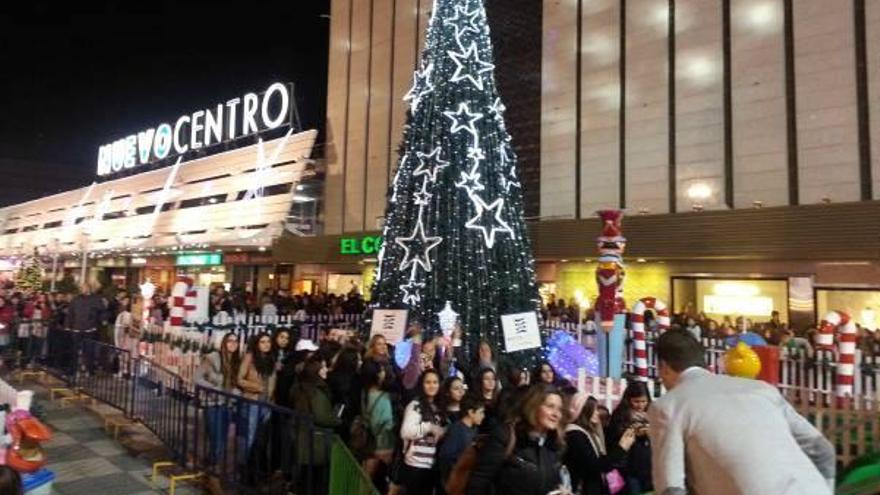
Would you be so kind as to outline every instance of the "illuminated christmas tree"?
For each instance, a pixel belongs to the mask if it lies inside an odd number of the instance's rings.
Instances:
[[[23,292],[30,291],[38,291],[42,289],[43,267],[36,249],[35,248],[33,254],[26,255],[23,259],[19,269],[16,275],[15,284],[16,289]]]
[[[410,106],[397,170],[389,193],[379,265],[372,294],[375,308],[400,308],[410,310],[410,319],[421,320],[430,336],[438,333],[438,314],[448,300],[460,316],[466,352],[470,355],[481,338],[490,342],[498,353],[505,351],[500,315],[537,311],[540,304],[532,255],[524,218],[523,198],[516,166],[517,161],[504,120],[504,106],[497,92],[488,23],[482,0],[436,0],[414,84],[405,97]],[[522,364],[538,355],[537,351],[515,353],[514,359]]]

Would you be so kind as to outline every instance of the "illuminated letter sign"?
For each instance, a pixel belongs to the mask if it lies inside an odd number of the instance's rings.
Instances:
[[[340,254],[347,255],[368,255],[378,253],[382,244],[382,240],[381,236],[366,236],[359,238],[340,238]]]
[[[130,135],[99,147],[97,165],[97,175],[103,176],[167,158],[173,152],[180,155],[229,140],[281,127],[290,120],[292,101],[291,86],[283,83],[272,83],[263,94],[247,93],[243,97],[230,99],[224,104],[218,104],[215,109],[205,108],[183,115],[172,121]]]
[[[200,253],[196,254],[184,254],[176,256],[176,266],[209,266],[220,265],[222,261],[222,255],[218,253]]]

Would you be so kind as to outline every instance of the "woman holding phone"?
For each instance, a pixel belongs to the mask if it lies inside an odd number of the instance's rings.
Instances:
[[[634,444],[629,449],[623,474],[626,481],[627,493],[632,494],[639,494],[653,490],[651,455],[651,443],[648,435],[649,429],[647,414],[651,399],[647,386],[642,382],[631,382],[627,387],[619,404],[612,415],[609,426],[609,440],[614,443],[619,442],[628,429],[632,429],[636,437]]]

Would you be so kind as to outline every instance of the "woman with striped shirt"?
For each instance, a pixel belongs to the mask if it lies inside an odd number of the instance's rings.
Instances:
[[[407,495],[431,495],[438,483],[435,459],[437,445],[445,432],[445,416],[437,406],[437,398],[440,386],[440,376],[437,371],[430,369],[423,372],[419,380],[418,393],[416,399],[409,403],[405,410],[400,433],[404,443],[404,462],[400,474],[400,482]]]

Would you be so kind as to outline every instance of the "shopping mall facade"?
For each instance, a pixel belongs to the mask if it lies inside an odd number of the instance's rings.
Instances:
[[[292,83],[273,83],[261,92],[246,93],[209,108],[200,109],[127,136],[115,136],[96,151],[96,179],[92,185],[0,209],[0,278],[9,278],[18,264],[36,249],[56,282],[68,275],[77,283],[83,280],[130,288],[148,279],[168,291],[179,273],[190,275],[201,285],[224,283],[253,290],[289,283],[290,273],[277,271],[271,252],[272,243],[286,230],[311,231],[320,176],[312,156],[318,131],[299,128]]]
[[[624,233],[628,237],[626,299],[656,296],[679,308],[689,303],[711,314],[742,313],[760,321],[774,309],[800,327],[830,309],[845,310],[870,326],[880,302],[880,68],[871,54],[880,53],[880,4],[858,0],[840,3],[823,0],[638,0],[486,0],[495,51],[496,74],[519,163],[539,280],[544,294],[587,302],[594,294],[595,239],[600,227],[594,213],[599,208],[625,208]],[[305,291],[347,292],[353,285],[368,292],[376,260],[387,189],[393,174],[407,106],[401,98],[409,89],[433,0],[332,0],[326,121],[319,152],[312,151],[318,133],[299,130],[190,160],[134,175],[113,178],[114,145],[129,138],[117,135],[102,156],[111,173],[95,186],[4,209],[0,255],[19,256],[33,245],[62,255],[60,264],[74,274],[81,273],[84,251],[88,276],[109,272],[120,280],[168,280],[178,271],[198,275],[201,281]]]
[[[784,319],[805,327],[830,308],[848,311],[869,326],[880,303],[880,104],[880,65],[869,55],[880,52],[880,5],[873,2],[828,2],[824,0],[751,0],[747,1],[671,0],[486,0],[496,57],[496,74],[519,161],[539,279],[544,294],[588,301],[594,294],[595,240],[600,228],[594,213],[599,208],[625,208],[624,233],[628,237],[626,299],[659,296],[679,309],[689,302],[710,313],[744,313],[759,321],[778,309]],[[277,262],[295,265],[293,281],[341,289],[353,282],[369,288],[388,183],[392,178],[407,107],[401,99],[408,89],[429,18],[430,0],[332,0],[326,153],[321,236],[282,236],[272,250]]]

